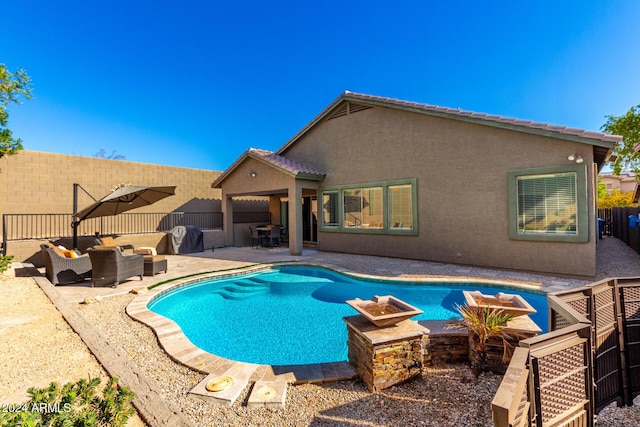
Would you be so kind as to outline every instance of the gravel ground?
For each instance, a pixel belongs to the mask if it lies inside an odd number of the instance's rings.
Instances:
[[[53,381],[61,385],[70,382],[75,382],[82,378],[102,378],[101,386],[108,382],[108,375],[81,339],[71,328],[32,278],[16,277],[0,274],[0,354],[0,403],[8,404],[26,402],[29,398],[27,391],[30,387],[45,388]],[[136,414],[129,419],[126,427],[139,427],[145,425]]]
[[[23,391],[32,386],[44,387],[55,381],[62,384],[84,378],[101,377],[104,383],[107,376],[100,365],[86,347],[80,338],[69,326],[47,297],[31,278],[12,278],[0,274],[0,349],[0,372],[0,401],[6,402],[8,398],[21,399],[26,395]]]
[[[230,408],[186,396],[204,376],[172,361],[160,348],[152,330],[125,315],[124,307],[133,299],[134,295],[118,295],[90,305],[78,305],[79,312],[115,347],[127,354],[149,380],[155,383],[166,399],[174,403],[198,426],[380,426],[491,426],[490,402],[501,380],[500,376],[488,374],[482,376],[476,386],[469,382],[470,371],[467,365],[442,366],[426,369],[422,377],[375,394],[369,393],[362,381],[345,381],[322,384],[307,384],[289,387],[285,409],[248,408],[243,405],[249,390]],[[88,376],[106,376],[100,366],[32,279],[24,278],[10,278],[0,275],[0,357],[0,402],[12,402],[17,392],[31,385],[46,385],[53,381],[65,382]],[[600,246],[610,248],[603,256],[599,254],[598,279],[611,276],[640,276],[640,259],[616,239],[604,239]],[[394,267],[386,272],[380,265],[372,270],[370,264],[379,262],[369,257],[349,257],[338,254],[319,253],[318,258],[353,270],[382,275],[393,274],[397,268],[413,274],[425,274],[420,269],[429,264],[414,261],[394,260]],[[599,414],[598,426],[640,426],[640,397],[633,406],[620,408],[611,405]],[[519,273],[489,271],[457,266],[435,265],[438,274],[476,275],[519,280]],[[588,281],[539,276],[544,287],[565,286],[578,286]],[[636,262],[619,261],[628,256]]]
[[[466,365],[444,366],[426,370],[422,378],[388,389],[378,394],[371,394],[361,381],[345,381],[322,384],[307,384],[288,387],[285,410],[273,410],[262,408],[248,408],[242,405],[247,396],[247,392],[230,408],[187,396],[187,394],[204,376],[175,363],[159,348],[154,334],[149,328],[130,319],[124,312],[124,307],[133,299],[134,295],[122,295],[107,298],[98,304],[80,305],[80,312],[92,324],[96,326],[106,339],[121,348],[143,372],[150,379],[156,382],[166,398],[173,401],[198,426],[319,426],[361,425],[368,426],[491,426],[490,402],[501,380],[500,376],[489,374],[482,376],[477,385],[469,383],[470,371]]]

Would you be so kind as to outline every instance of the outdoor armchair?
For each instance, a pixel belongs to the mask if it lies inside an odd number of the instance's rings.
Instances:
[[[85,280],[91,276],[92,265],[89,257],[85,255],[74,258],[67,258],[60,249],[49,243],[40,245],[43,259],[46,271],[46,278],[54,285],[72,283]]]
[[[128,254],[122,253],[118,248],[109,248],[97,249],[89,248],[88,253],[91,260],[92,270],[92,276],[91,281],[92,287],[99,283],[112,283],[112,287],[116,288],[121,281],[134,276],[139,276],[142,281],[144,272],[144,261],[142,255],[134,254]]]

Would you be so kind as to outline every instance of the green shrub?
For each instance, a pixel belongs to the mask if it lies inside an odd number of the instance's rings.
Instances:
[[[2,273],[10,268],[11,264],[11,262],[14,257],[13,255],[9,255],[5,256],[4,255],[0,255],[0,273]]]
[[[128,418],[136,412],[130,403],[135,396],[127,387],[117,388],[117,378],[111,378],[101,391],[100,396],[96,396],[96,389],[101,381],[98,377],[90,380],[82,379],[75,383],[68,383],[61,387],[53,381],[47,388],[38,389],[33,387],[29,389],[30,400],[25,403],[12,405],[3,404],[0,414],[0,426],[33,427],[47,426],[56,427],[84,427],[103,426],[120,427],[125,425]]]

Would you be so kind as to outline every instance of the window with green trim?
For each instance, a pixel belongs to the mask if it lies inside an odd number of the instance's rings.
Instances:
[[[322,198],[322,208],[323,210],[322,221],[325,226],[339,226],[339,203],[338,205],[339,191],[330,191],[328,192],[324,192]]]
[[[510,204],[510,219],[509,230],[511,239],[530,240],[549,240],[583,242],[588,241],[588,231],[586,185],[586,171],[584,165],[578,165],[561,168],[544,168],[509,172]]]
[[[412,197],[412,186],[409,184],[405,184],[401,185],[393,185],[388,187],[389,220],[389,227],[403,229],[413,229],[413,215],[412,208],[413,204]]]
[[[356,185],[347,185],[321,189],[322,211],[320,227],[324,231],[364,232],[376,234],[382,233],[389,234],[417,234],[416,179]]]
[[[517,177],[518,195],[518,233],[554,233],[575,235],[577,231],[577,205],[576,172],[527,176]]]
[[[343,189],[343,208],[344,228],[349,227],[382,228],[383,224],[383,219],[382,187]]]

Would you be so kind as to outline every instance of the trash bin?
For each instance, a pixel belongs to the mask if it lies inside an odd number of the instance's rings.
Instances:
[[[603,235],[604,227],[605,220],[601,218],[597,218],[598,224],[598,233],[599,239],[602,239]]]

